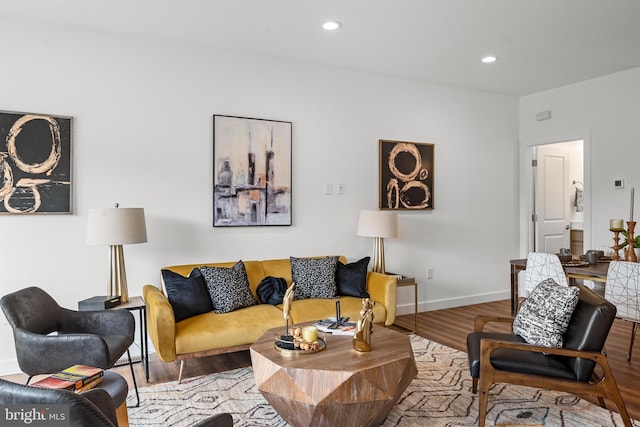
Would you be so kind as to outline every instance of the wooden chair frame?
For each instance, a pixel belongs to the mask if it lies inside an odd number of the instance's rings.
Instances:
[[[516,342],[482,339],[480,347],[480,379],[473,379],[472,391],[480,390],[478,427],[484,427],[488,404],[489,390],[494,383],[506,383],[562,391],[574,394],[597,397],[601,407],[607,408],[603,398],[608,398],[615,404],[626,427],[632,427],[632,423],[623,401],[607,359],[605,353],[569,349],[565,348],[551,348]],[[500,348],[542,353],[552,355],[581,358],[593,361],[602,369],[603,373],[601,379],[594,375],[592,381],[585,382],[513,372],[495,369],[492,364],[490,358],[493,351]],[[486,323],[495,322],[512,323],[514,318],[479,316],[474,321],[475,332],[482,332]]]

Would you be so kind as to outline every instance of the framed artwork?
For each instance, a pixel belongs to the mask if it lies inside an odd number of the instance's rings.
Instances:
[[[429,210],[434,208],[434,189],[433,185],[434,175],[434,144],[385,140],[379,140],[379,208],[391,210]]]
[[[0,111],[0,214],[72,214],[72,117],[40,114]]]
[[[213,180],[213,225],[222,227],[237,226],[288,226],[292,225],[291,206],[292,162],[292,122],[214,115]]]

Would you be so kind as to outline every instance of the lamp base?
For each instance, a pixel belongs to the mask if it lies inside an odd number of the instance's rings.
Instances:
[[[373,264],[372,265],[372,271],[380,273],[385,274],[385,268],[384,245],[384,239],[380,237],[374,237],[374,244],[372,260]]]
[[[120,296],[121,303],[127,302],[129,300],[123,249],[123,245],[110,245],[110,257],[109,261],[110,265],[110,269],[108,289],[108,295],[113,296]]]

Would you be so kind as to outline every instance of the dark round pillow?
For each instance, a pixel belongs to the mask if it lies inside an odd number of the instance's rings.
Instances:
[[[285,279],[279,277],[267,276],[261,281],[256,290],[256,292],[261,302],[267,304],[277,305],[282,303],[284,295],[287,289],[287,283]]]

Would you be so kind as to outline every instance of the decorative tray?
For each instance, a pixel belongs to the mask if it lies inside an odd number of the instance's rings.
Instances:
[[[590,264],[586,261],[578,260],[573,260],[566,262],[561,262],[562,266],[569,267],[582,267],[587,266]]]
[[[317,341],[319,345],[317,350],[312,349],[304,350],[300,348],[295,348],[293,341],[293,337],[290,335],[285,335],[281,336],[277,336],[274,345],[276,350],[284,354],[295,355],[299,354],[304,355],[317,353],[324,350],[326,347],[326,341],[322,338],[318,337]]]

